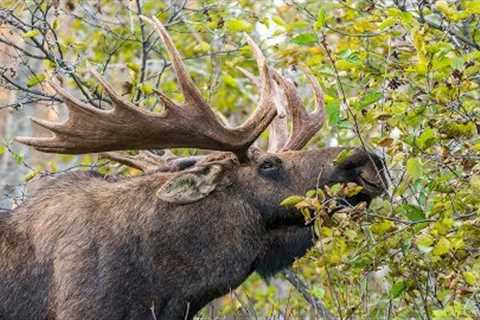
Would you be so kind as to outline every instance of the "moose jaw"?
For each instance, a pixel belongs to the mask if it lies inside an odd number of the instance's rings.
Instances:
[[[329,148],[313,151],[300,151],[324,123],[323,94],[314,77],[307,74],[316,98],[317,110],[311,113],[306,111],[293,83],[269,67],[260,49],[248,36],[247,40],[255,55],[259,71],[258,79],[246,73],[260,87],[260,98],[254,114],[239,127],[229,128],[220,122],[194,85],[170,36],[158,20],[143,18],[155,28],[172,62],[185,102],[181,107],[158,91],[166,110],[161,114],[150,113],[122,99],[95,70],[90,72],[110,97],[112,107],[108,110],[98,109],[77,99],[54,81],[50,85],[63,100],[69,112],[68,120],[60,124],[37,119],[31,121],[53,133],[51,137],[18,137],[18,141],[45,152],[77,154],[95,152],[108,152],[104,156],[145,171],[142,176],[129,178],[103,177],[96,173],[69,173],[56,177],[39,179],[31,189],[27,201],[0,220],[0,320],[151,319],[191,319],[207,303],[237,287],[254,271],[267,278],[288,266],[314,244],[314,234],[294,209],[281,207],[278,203],[291,194],[303,194],[310,189],[343,182],[355,182],[363,187],[363,192],[348,200],[353,204],[370,200],[383,192],[385,184],[381,159],[361,149],[353,149],[350,157],[338,165],[333,161],[344,148]],[[186,147],[212,150],[210,155],[176,159],[169,151],[162,157],[143,151],[137,157],[125,156],[113,151],[175,148]],[[251,146],[268,126],[270,130],[268,152]],[[279,101],[286,106],[286,113],[279,107]]]

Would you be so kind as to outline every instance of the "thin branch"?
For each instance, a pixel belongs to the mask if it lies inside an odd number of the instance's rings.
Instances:
[[[148,56],[148,48],[147,50],[148,43],[145,34],[145,22],[141,19],[139,19],[141,39],[141,45],[142,49],[141,56],[141,60],[140,75],[138,83],[141,84],[143,83],[145,79],[146,69],[146,63]],[[136,0],[137,13],[137,17],[141,16],[143,14],[142,11],[142,7],[140,1],[141,0]],[[137,94],[134,100],[134,101],[138,101],[140,100],[142,95],[142,91],[138,90]]]
[[[21,91],[29,94],[43,97],[48,98],[53,101],[62,102],[62,100],[53,96],[48,95],[43,93],[43,92],[27,88],[20,85],[16,83],[10,79],[2,73],[0,75],[1,79],[2,78],[9,84]]]
[[[331,320],[338,320],[326,307],[323,302],[316,298],[311,294],[309,289],[307,285],[290,267],[281,272],[290,283],[302,294],[305,299],[316,311],[319,315],[320,319]]]
[[[414,14],[410,11],[407,10],[406,6],[402,5],[399,5],[397,1],[395,1],[396,7],[402,11],[410,13],[419,23],[428,25],[430,27],[448,34],[454,38],[461,41],[466,45],[473,49],[480,50],[480,44],[475,43],[473,39],[469,39],[462,35],[456,32],[447,26],[447,27],[441,25],[424,17],[423,15],[418,15]]]

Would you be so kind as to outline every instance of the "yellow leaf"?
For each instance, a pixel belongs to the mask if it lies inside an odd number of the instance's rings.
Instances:
[[[476,0],[472,1],[469,1],[464,4],[465,6],[465,11],[472,15],[475,14],[480,14],[480,1]]]
[[[445,218],[441,220],[437,222],[436,222],[433,228],[437,231],[439,235],[446,235],[450,230],[453,225],[454,222],[452,218]]]
[[[294,195],[286,198],[282,201],[281,201],[280,205],[286,207],[290,207],[294,206],[305,199],[303,198],[305,197]]]
[[[417,238],[415,242],[417,246],[420,251],[426,253],[431,251],[432,250],[431,245],[433,244],[434,240],[430,235],[422,235]]]
[[[140,70],[140,66],[138,64],[132,63],[127,63],[127,67],[135,73],[138,73]]]
[[[422,176],[423,174],[423,166],[419,158],[409,158],[407,161],[407,172],[409,176],[413,179],[416,179]]]
[[[40,34],[39,30],[35,29],[24,33],[23,36],[25,38],[32,38]]]
[[[143,93],[147,95],[152,94],[153,92],[153,86],[151,84],[147,83],[143,83],[140,88]]]
[[[394,229],[394,224],[392,221],[388,220],[383,220],[382,222],[376,223],[371,225],[370,228],[373,233],[378,234],[383,234],[393,229]]]
[[[202,41],[194,47],[194,51],[197,52],[206,52],[210,51],[210,46],[207,42],[203,41]]]
[[[230,32],[248,32],[252,31],[253,27],[249,22],[242,20],[236,19],[232,19],[227,21],[226,20],[225,26],[226,30]]]
[[[450,242],[447,238],[443,237],[442,236],[434,248],[432,252],[433,255],[436,256],[440,256],[444,255],[448,253],[451,247],[451,243]]]
[[[475,192],[480,192],[480,175],[473,175],[470,179],[470,184],[472,188]]]
[[[347,183],[347,184],[344,189],[343,192],[347,197],[352,197],[356,195],[363,190],[363,187],[354,183]]]
[[[463,272],[463,276],[466,283],[470,285],[475,285],[476,281],[476,279],[475,275],[471,272]]]
[[[276,23],[277,25],[281,26],[285,26],[286,23],[285,23],[281,17],[277,16],[273,16],[272,19],[272,21]]]
[[[435,6],[437,10],[438,10],[445,15],[445,16],[450,17],[455,14],[455,10],[454,9],[450,7],[448,2],[444,0],[440,0],[435,3]]]
[[[381,31],[382,29],[382,31],[388,28],[396,23],[396,19],[394,17],[390,17],[386,19],[378,26]]]

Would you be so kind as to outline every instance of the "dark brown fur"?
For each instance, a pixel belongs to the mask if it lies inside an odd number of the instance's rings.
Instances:
[[[359,151],[342,166],[334,166],[333,162],[340,149],[334,148],[321,151],[291,152],[263,156],[253,164],[233,167],[224,172],[223,183],[207,197],[193,204],[177,205],[163,202],[157,198],[156,192],[173,173],[156,172],[139,177],[109,181],[95,173],[71,173],[39,182],[26,202],[6,217],[0,219],[0,320],[33,320],[154,319],[152,309],[157,319],[177,319],[192,318],[205,304],[237,287],[254,271],[269,277],[303,255],[313,243],[312,230],[304,226],[302,219],[294,210],[279,207],[280,201],[291,194],[302,194],[315,186],[355,180],[361,174],[373,175],[380,166],[379,161],[373,166],[367,153]],[[372,176],[379,190],[371,190],[365,195],[368,199],[379,194],[384,179]],[[264,172],[259,167],[263,161],[274,161],[276,170]]]

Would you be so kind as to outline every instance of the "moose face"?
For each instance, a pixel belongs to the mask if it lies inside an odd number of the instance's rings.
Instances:
[[[276,153],[264,153],[254,160],[253,164],[239,168],[236,177],[241,188],[247,192],[251,190],[253,199],[262,212],[267,224],[276,224],[271,222],[279,220],[277,212],[291,211],[279,206],[282,200],[291,195],[304,195],[306,191],[317,188],[321,189],[325,186],[330,186],[337,183],[347,183],[352,182],[357,184],[363,188],[361,192],[354,196],[346,199],[344,204],[353,206],[363,201],[369,204],[372,199],[384,192],[387,184],[384,173],[384,167],[381,159],[377,156],[359,149],[354,149],[349,157],[335,165],[338,154],[346,148],[327,148],[322,150],[308,151],[295,151]],[[294,217],[294,221],[299,220]]]

